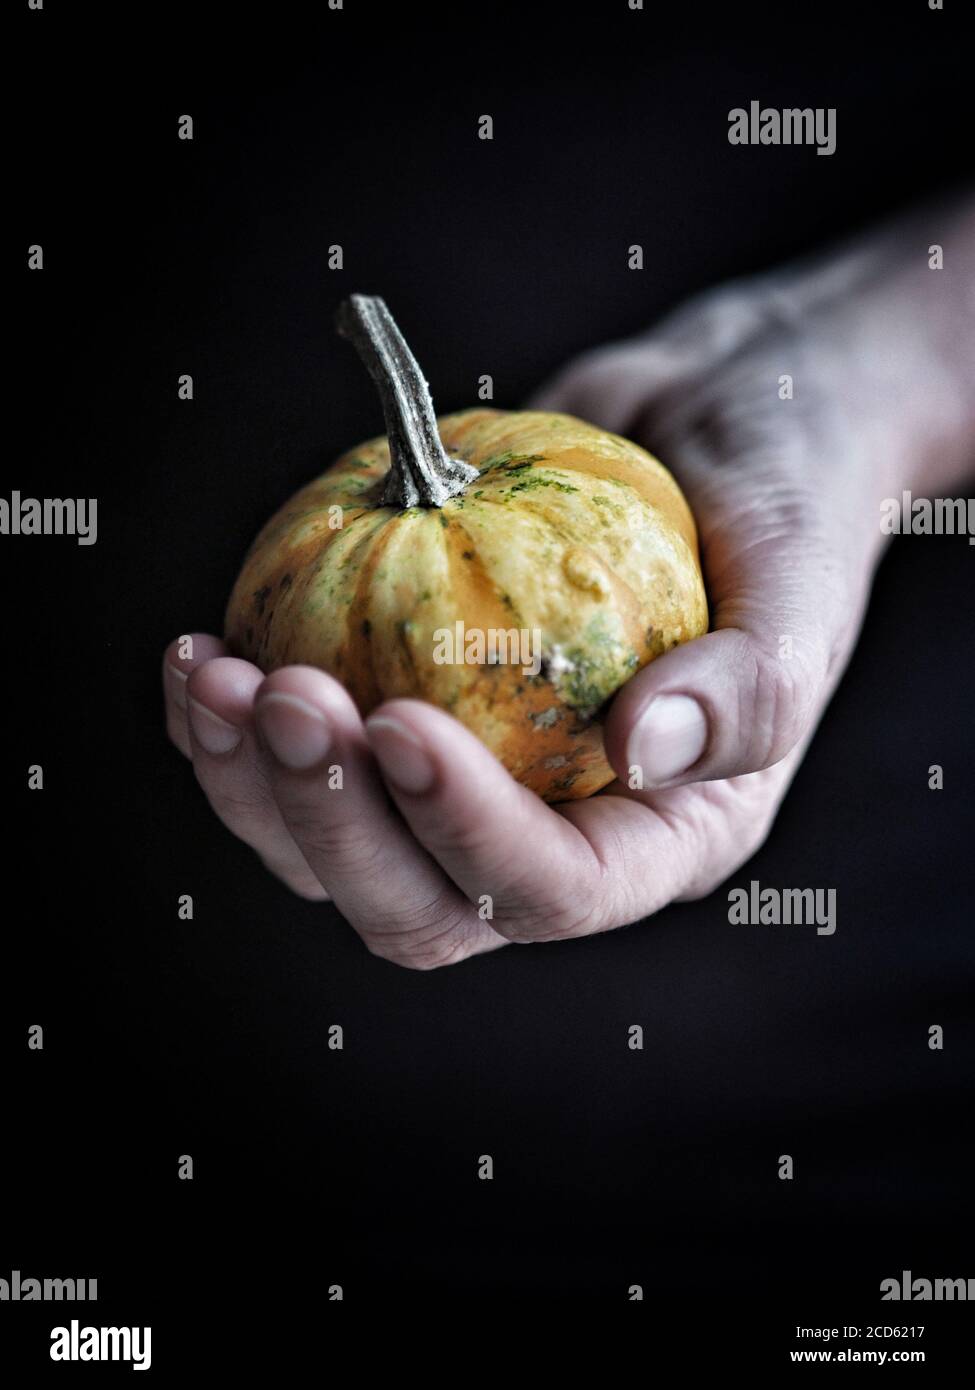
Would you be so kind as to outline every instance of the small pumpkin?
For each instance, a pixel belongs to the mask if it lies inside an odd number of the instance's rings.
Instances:
[[[316,665],[344,683],[363,715],[390,697],[416,697],[441,706],[475,732],[517,779],[551,802],[589,796],[614,779],[603,748],[600,714],[609,698],[632,674],[666,650],[707,631],[707,607],[692,513],[672,475],[640,446],[565,414],[477,408],[436,419],[425,380],[382,300],[355,295],[339,309],[338,328],[355,343],[380,390],[388,433],[352,449],[288,501],[261,531],[248,554],[229,601],[225,624],[228,648],[266,671],[291,663]]]

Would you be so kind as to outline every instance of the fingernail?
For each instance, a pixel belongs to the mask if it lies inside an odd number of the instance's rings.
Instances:
[[[242,737],[241,730],[222,718],[190,696],[187,700],[188,717],[194,738],[198,741],[207,752],[217,755],[232,751],[240,742]]]
[[[431,789],[435,779],[435,769],[431,759],[414,735],[397,721],[385,716],[366,719],[365,725],[371,747],[385,776],[395,787],[411,795],[419,795]]]
[[[286,692],[274,691],[261,697],[256,703],[255,708],[260,728],[272,753],[281,764],[290,770],[302,771],[312,768],[324,758],[332,742],[331,730],[325,715],[319,708],[297,696]]]
[[[628,767],[638,766],[642,771],[644,784],[651,786],[666,782],[688,771],[703,754],[708,738],[707,720],[701,707],[696,700],[684,695],[661,695],[652,700],[631,733],[627,747]]]

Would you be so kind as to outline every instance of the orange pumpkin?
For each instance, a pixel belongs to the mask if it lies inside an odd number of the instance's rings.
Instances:
[[[610,697],[634,672],[669,648],[707,631],[707,607],[691,510],[669,472],[640,446],[566,415],[474,409],[436,419],[424,380],[382,301],[355,296],[340,310],[340,329],[355,342],[381,390],[388,433],[344,454],[325,474],[302,488],[263,528],[250,550],[229,601],[225,633],[230,650],[268,671],[293,662],[321,667],[346,685],[363,715],[392,696],[422,698],[447,710],[478,735],[517,779],[551,802],[588,796],[614,778],[604,751],[599,713]]]

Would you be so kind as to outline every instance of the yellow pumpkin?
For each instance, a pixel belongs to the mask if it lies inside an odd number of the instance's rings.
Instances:
[[[381,301],[355,295],[341,310],[340,329],[354,340],[381,389],[388,433],[344,454],[324,475],[303,487],[262,529],[247,557],[228,604],[225,632],[229,649],[267,671],[293,662],[321,667],[346,685],[363,716],[389,697],[415,697],[437,704],[474,731],[517,779],[551,802],[591,795],[614,778],[605,755],[599,715],[608,699],[633,673],[663,652],[706,631],[708,613],[692,514],[676,482],[658,461],[634,443],[563,414],[474,409],[435,419],[424,379]]]

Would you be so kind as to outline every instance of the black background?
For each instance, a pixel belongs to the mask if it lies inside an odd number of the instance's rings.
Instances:
[[[217,823],[163,730],[157,668],[165,642],[183,631],[218,630],[235,570],[260,523],[296,486],[380,423],[371,385],[330,324],[337,300],[353,290],[384,294],[425,368],[441,412],[473,404],[480,374],[494,375],[497,405],[511,407],[575,352],[641,326],[701,287],[794,255],[966,178],[970,90],[960,3],[876,5],[858,18],[825,4],[673,16],[610,4],[504,6],[276,6],[255,17],[214,3],[72,6],[50,0],[41,14],[22,9],[12,50],[24,93],[8,122],[11,264],[42,242],[45,270],[21,275],[26,311],[15,334],[6,494],[98,497],[99,542],[3,537],[7,837],[4,927],[6,1115],[0,1275],[99,1277],[98,1305],[3,1305],[3,1355],[44,1370],[51,1326],[68,1318],[153,1325],[156,1377],[186,1369],[196,1339],[234,1365],[263,1337],[290,1358],[303,1320],[332,1334],[356,1303],[375,1319],[414,1305],[414,1336],[427,1338],[462,1309],[474,1342],[499,1335],[493,1310],[622,1303],[639,1282],[647,1356],[679,1347],[691,1369],[732,1306],[747,1358],[784,1366],[796,1322],[926,1322],[945,1339],[966,1310],[881,1304],[878,1282],[907,1268],[929,1277],[973,1276],[964,1116],[972,1077],[972,551],[961,538],[902,538],[883,561],[864,637],[767,844],[733,881],[837,888],[838,932],[728,927],[726,891],[598,939],[499,952],[443,972],[409,973],[371,957],[334,910],[293,899]],[[750,101],[837,107],[837,153],[728,146],[727,112]],[[26,766],[44,765],[44,792],[26,791]],[[495,1181],[475,1179],[479,1154],[495,1156]],[[646,248],[642,275],[625,265],[631,241]],[[477,116],[494,116],[494,142],[476,140]],[[779,1154],[794,1155],[796,1180],[777,1180]],[[44,1052],[26,1050],[26,1028],[44,1026]],[[945,766],[945,790],[927,790],[929,764]],[[327,270],[329,244],[344,246],[345,271]],[[193,143],[175,138],[182,113],[194,115]],[[176,399],[182,372],[194,375],[195,400]],[[625,1046],[632,1023],[646,1030],[642,1053]],[[195,1158],[194,1181],[176,1179],[182,1153]],[[945,1028],[944,1052],[926,1047],[932,1023]],[[346,1030],[342,1053],[326,1048],[333,1023]],[[194,896],[194,920],[176,918],[182,893]]]

